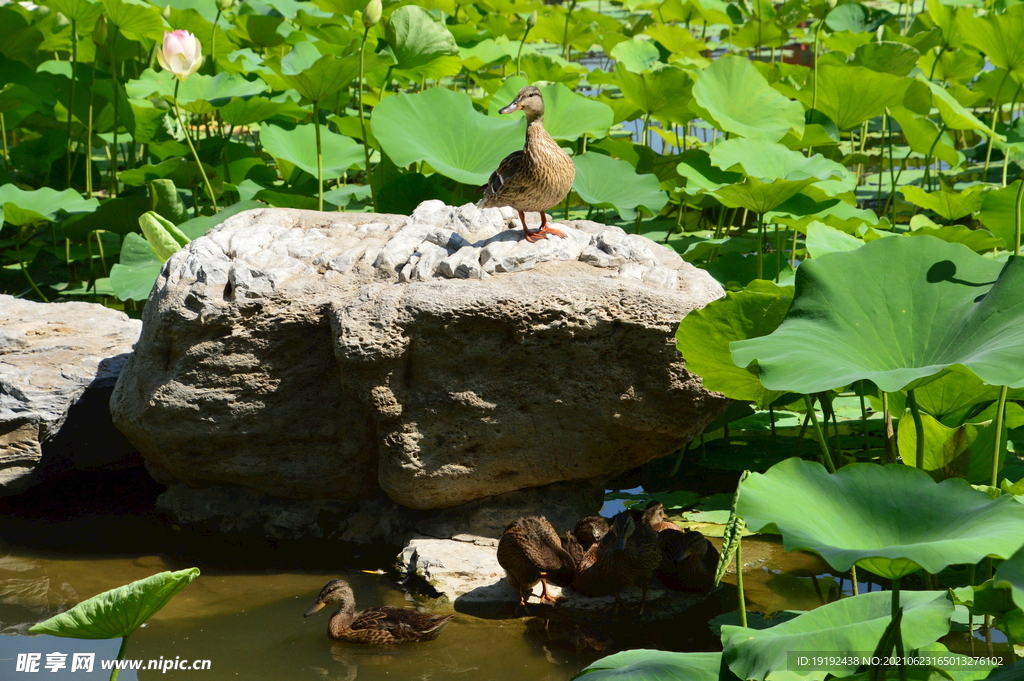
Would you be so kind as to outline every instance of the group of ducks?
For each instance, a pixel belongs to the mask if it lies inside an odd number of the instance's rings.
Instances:
[[[540,581],[542,588],[541,602],[555,603],[547,589],[548,580],[560,586],[569,586],[587,596],[616,595],[616,611],[621,605],[620,591],[627,586],[639,584],[642,590],[641,614],[645,608],[649,581],[655,575],[669,588],[682,591],[707,591],[712,590],[720,554],[699,531],[686,531],[667,519],[661,502],[650,502],[645,509],[625,510],[609,520],[599,516],[580,518],[572,531],[560,536],[545,518],[534,516],[520,518],[509,524],[502,534],[497,551],[498,562],[505,570],[509,581],[520,595],[519,607],[523,609],[534,586]]]

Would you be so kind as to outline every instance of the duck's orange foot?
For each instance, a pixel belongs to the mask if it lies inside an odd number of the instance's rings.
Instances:
[[[533,243],[539,240],[544,239],[550,234],[563,238],[567,238],[567,234],[556,228],[546,226],[534,232],[525,232],[525,239],[530,242]]]

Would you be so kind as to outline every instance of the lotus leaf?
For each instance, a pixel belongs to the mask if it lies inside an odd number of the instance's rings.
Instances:
[[[805,227],[806,233],[805,245],[809,255],[813,258],[817,258],[827,253],[838,251],[849,251],[857,249],[864,245],[864,241],[833,227],[827,225],[818,221],[813,221]]]
[[[981,484],[990,481],[992,473],[992,456],[995,433],[994,424],[990,421],[965,424],[951,429],[927,414],[921,414],[924,437],[924,461],[920,467],[938,480],[955,477],[963,478],[974,484]],[[916,427],[908,409],[901,419],[897,435],[899,452],[905,465],[915,466],[917,436]],[[1003,446],[1000,458],[1000,469],[1006,453]]]
[[[1011,591],[1015,604],[1019,607],[1024,607],[1024,547],[1013,555],[998,568],[994,577],[994,587],[1008,587]]]
[[[926,83],[932,94],[932,103],[937,108],[942,119],[946,126],[951,129],[966,130],[970,129],[977,130],[999,139],[1004,139],[1002,135],[998,135],[987,125],[975,116],[957,101],[946,89],[928,80],[924,76],[919,74],[917,81]]]
[[[297,125],[292,131],[273,125],[264,125],[261,130],[261,142],[268,152],[277,159],[287,161],[316,177],[318,172],[317,165],[317,151],[314,124]],[[324,165],[323,170],[323,179],[341,178],[352,167],[362,167],[365,163],[365,157],[361,146],[352,139],[322,128],[321,133],[321,141]]]
[[[792,301],[793,289],[789,287],[780,287],[768,282],[759,282],[746,290],[738,292],[727,292],[725,296],[700,309],[693,310],[684,317],[676,331],[677,347],[685,359],[689,370],[700,376],[707,389],[721,392],[732,399],[754,401],[761,409],[765,408],[784,393],[765,389],[756,375],[732,362],[729,345],[732,341],[763,336],[775,330],[781,322]]]
[[[911,149],[920,154],[930,154],[953,167],[959,166],[964,160],[963,154],[954,148],[948,134],[926,117],[917,115],[911,111],[901,106],[891,107],[890,113],[900,126]]]
[[[800,92],[801,99],[806,106],[810,106],[813,98],[815,109],[829,117],[841,131],[849,130],[868,120],[884,113],[885,109],[902,103],[911,79],[880,72],[861,66],[834,66],[820,65],[816,71],[818,82],[817,98],[814,99],[810,84]]]
[[[953,192],[941,191],[928,193],[919,187],[911,185],[906,185],[900,189],[910,203],[935,212],[947,220],[953,221],[973,213],[981,208],[984,193],[980,191],[971,191]]]
[[[399,8],[392,13],[386,25],[385,38],[393,53],[397,63],[396,67],[418,78],[426,77],[437,78],[459,72],[462,62],[458,57],[459,49],[454,37],[443,24],[435,20],[428,10],[414,5],[406,5]]]
[[[128,636],[165,605],[173,597],[200,575],[197,567],[173,572],[165,571],[127,585],[107,591],[81,602],[69,610],[31,627],[31,633],[85,639],[108,639]]]
[[[1015,240],[1015,225],[1016,201],[1022,180],[1018,180],[1006,187],[984,194],[979,215],[981,222],[997,237],[1001,238],[1009,248],[1013,248]],[[1024,222],[1024,204],[1020,210],[1020,219]]]
[[[833,31],[850,31],[856,33],[871,33],[890,19],[894,15],[884,10],[871,9],[858,3],[849,3],[835,7],[829,12],[825,19],[826,26]]]
[[[610,55],[617,63],[621,64],[628,70],[634,73],[643,73],[649,70],[660,61],[660,53],[653,41],[635,38],[618,43],[612,48]]]
[[[753,474],[743,483],[738,510],[751,530],[782,534],[786,550],[809,550],[819,554],[836,570],[847,571],[854,563],[888,579],[901,578],[922,568],[934,574],[953,564],[974,564],[988,556],[1009,557],[1024,544],[1024,506],[1009,497],[994,499],[972,488],[964,479],[951,479],[936,483],[926,472],[904,465],[849,464],[831,475],[821,464],[794,458],[779,463],[764,474]]]
[[[432,88],[418,94],[388,97],[378,104],[373,113],[372,130],[387,155],[400,167],[425,160],[435,170],[459,182],[474,185],[484,184],[503,158],[524,145],[524,125],[516,120],[498,120],[476,112],[468,95],[443,88]]]
[[[996,385],[1024,386],[1024,365],[1018,360],[1024,353],[1024,302],[1017,293],[1024,284],[1024,258],[1011,258],[1005,265],[979,256],[960,244],[951,244],[924,235],[914,239],[892,238],[878,239],[854,251],[830,253],[802,264],[797,273],[797,293],[787,318],[773,334],[757,339],[736,342],[732,346],[734,361],[745,367],[758,360],[761,379],[767,389],[814,393],[869,379],[885,392],[894,392],[955,364],[963,364],[983,380]]]
[[[110,24],[117,27],[124,36],[132,40],[140,41],[144,39],[161,40],[164,32],[164,23],[158,9],[152,5],[129,2],[122,0],[102,0],[106,18]]]
[[[561,83],[553,83],[540,87],[545,103],[544,127],[553,138],[563,140],[575,140],[585,134],[595,137],[604,137],[612,124],[613,114],[611,108],[600,102],[577,94]],[[492,96],[488,114],[504,120],[512,120],[522,117],[522,114],[512,114],[513,118],[498,113],[498,110],[512,101],[520,89],[529,84],[524,77],[514,77],[506,80],[502,87]]]
[[[995,66],[1012,71],[1024,71],[1024,41],[1020,40],[1024,32],[1024,6],[1012,5],[1002,14],[989,13],[984,19],[969,12],[961,11],[956,18],[964,42],[974,46],[983,52]]]
[[[165,262],[170,256],[179,251],[190,241],[174,224],[153,211],[149,211],[140,217],[139,222],[143,234],[154,250],[161,262]]]
[[[322,102],[348,84],[359,74],[358,55],[346,56],[339,56],[330,51],[324,54],[312,43],[305,40],[296,44],[289,53],[282,58],[279,65],[271,61],[271,67],[276,71],[289,87],[294,88],[304,97],[315,102]],[[371,68],[376,65],[376,61],[371,61]]]
[[[195,73],[179,85],[177,103],[193,113],[201,114],[208,113],[220,105],[226,104],[234,97],[247,97],[263,93],[268,89],[266,84],[258,79],[251,81],[237,74],[222,72],[213,77]],[[176,82],[171,72],[146,69],[138,79],[128,81],[125,85],[127,96],[135,98],[147,97],[155,94],[169,101],[173,100]]]
[[[875,71],[892,74],[898,76],[906,76],[915,68],[921,55],[916,49],[906,44],[895,42],[872,42],[856,47],[854,57],[850,63],[856,66],[863,66]]]
[[[681,653],[658,650],[635,649],[621,652],[602,658],[589,665],[573,678],[589,681],[678,681],[682,679],[689,681],[736,681],[736,677],[722,668],[722,653]]]
[[[732,671],[743,679],[764,679],[770,672],[787,670],[790,651],[818,651],[840,655],[847,651],[874,649],[891,620],[891,594],[878,591],[842,599],[822,606],[776,626],[760,630],[726,625],[722,627],[723,659]],[[934,642],[948,632],[954,605],[947,592],[920,591],[901,594],[901,604],[904,609],[901,630],[907,650],[918,648]],[[816,681],[825,678],[828,674],[848,674],[856,671],[858,664],[823,667],[801,673],[800,678]]]
[[[1018,660],[1006,665],[1001,666],[993,670],[988,676],[984,677],[985,681],[1017,681],[1024,676],[1024,660]]]
[[[54,221],[62,211],[69,213],[86,213],[95,211],[100,206],[97,199],[85,199],[77,192],[71,189],[60,191],[47,187],[31,190],[24,190],[11,183],[0,186],[0,226],[5,222],[19,226],[45,221]]]
[[[676,123],[685,123],[694,117],[688,106],[692,81],[690,75],[679,67],[668,65],[659,65],[647,72],[640,74],[632,73],[623,65],[617,65],[615,73],[615,80],[627,101],[645,114],[661,120]]]
[[[693,87],[693,97],[696,104],[719,129],[751,138],[759,138],[774,142],[782,139],[791,131],[799,137],[803,137],[804,113],[799,103],[790,100],[771,87],[768,82],[747,59],[735,56],[725,56],[715,61],[700,73]],[[742,91],[743,97],[735,96]]]
[[[218,112],[221,118],[227,123],[237,126],[244,126],[265,121],[277,116],[287,117],[297,121],[306,118],[309,112],[299,106],[290,98],[286,98],[282,101],[275,101],[256,96],[247,98],[233,97],[225,104],[219,107]]]
[[[45,4],[54,10],[60,12],[70,20],[74,20],[82,24],[89,21],[93,21],[103,12],[103,6],[99,3],[88,0],[49,0]]]
[[[138,233],[132,232],[125,236],[121,249],[120,262],[113,266],[110,273],[110,284],[120,300],[146,300],[163,266],[163,262],[148,241]]]
[[[919,408],[923,414],[929,414],[947,425],[955,425],[964,422],[968,411],[977,405],[995,401],[999,397],[1000,387],[986,384],[973,373],[961,366],[955,365],[943,372],[940,376],[915,390],[915,395]],[[892,393],[890,397],[890,408],[901,412],[905,406],[903,393]]]
[[[706,48],[706,44],[702,41],[698,41],[690,31],[681,26],[669,24],[655,24],[644,29],[644,33],[652,37],[675,57],[689,57],[694,58],[699,57]]]
[[[649,215],[656,216],[669,201],[656,176],[649,174],[637,174],[629,163],[595,152],[588,152],[574,158],[577,172],[573,188],[583,200],[595,207],[611,207],[625,220],[634,220],[638,208],[644,209]]]

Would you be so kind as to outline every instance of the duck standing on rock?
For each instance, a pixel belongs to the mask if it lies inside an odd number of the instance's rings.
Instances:
[[[564,547],[562,541],[553,527],[543,516],[530,516],[517,519],[508,525],[503,532],[497,548],[497,561],[506,572],[509,583],[516,589],[520,596],[518,607],[524,607],[533,587],[538,581],[542,584],[541,602],[552,604],[557,601],[547,591],[547,580],[554,578],[559,581],[568,581],[575,570],[576,562]]]
[[[662,555],[657,533],[645,517],[636,520],[633,513],[627,510],[616,515],[607,534],[586,552],[573,579],[573,588],[587,596],[616,595],[616,611],[621,604],[620,590],[639,582],[642,590],[640,609],[642,613],[646,605],[648,582],[661,562]],[[645,512],[642,516],[652,515]]]
[[[528,86],[521,89],[512,103],[498,111],[503,115],[523,110],[528,123],[524,148],[511,154],[504,159],[482,190],[485,196],[477,204],[479,208],[509,206],[517,210],[522,224],[526,240],[532,242],[545,238],[549,234],[565,238],[565,233],[548,225],[545,211],[559,204],[570,191],[575,177],[575,167],[571,159],[545,129],[543,124],[544,104],[542,95],[538,87]],[[526,227],[525,211],[540,212],[542,225],[538,231],[532,232]]]
[[[425,613],[409,609],[391,606],[376,606],[357,613],[355,609],[355,598],[350,585],[343,579],[329,581],[322,589],[314,604],[303,614],[306,618],[326,606],[336,604],[340,606],[329,621],[328,634],[333,639],[350,643],[373,644],[387,644],[405,642],[428,641],[436,639],[454,615],[441,615]]]

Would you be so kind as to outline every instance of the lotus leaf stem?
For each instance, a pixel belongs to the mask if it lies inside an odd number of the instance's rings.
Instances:
[[[110,32],[108,44],[111,60],[111,72],[113,96],[113,132],[112,144],[110,148],[111,159],[110,172],[110,196],[114,198],[117,194],[117,155],[120,101],[118,87],[117,66],[114,47],[118,30],[118,26],[114,23],[114,29]],[[180,81],[176,80],[175,95],[175,107],[177,99],[177,85]]]
[[[906,669],[902,659],[904,656],[904,647],[901,626],[896,633],[896,654],[900,660],[899,667],[899,675],[900,681],[907,681]],[[891,617],[894,619],[900,616],[900,586],[901,578],[896,577],[892,581],[892,596]]]
[[[5,172],[8,168],[9,151],[7,143],[7,139],[6,128],[4,118],[4,114],[0,111],[0,140],[2,140],[2,146],[4,165]]]
[[[313,101],[313,115],[315,130],[315,138],[317,158],[317,176],[318,198],[318,210],[323,212],[323,160],[321,138],[319,108],[319,101]]]
[[[763,215],[759,213],[757,215],[758,234],[757,243],[757,279],[763,279],[763,257],[764,235],[764,228]]]
[[[907,391],[907,404],[911,412],[915,429],[915,467],[922,470],[924,469],[924,446],[925,444],[922,420],[913,389]]]
[[[821,449],[824,463],[830,473],[835,473],[836,469],[832,460],[825,437],[823,433],[819,422],[818,422],[811,396],[805,394],[804,397],[806,407],[818,441]]]
[[[50,302],[36,284],[28,271],[26,264],[20,253],[20,245],[17,236],[15,239],[15,247],[16,255],[22,271],[30,286],[33,289],[43,302]]]
[[[71,80],[70,84],[68,108],[67,112],[65,168],[66,174],[66,188],[71,188],[72,172],[71,159],[72,129],[76,80],[75,68],[77,63],[77,24],[76,19],[70,18],[71,36]]]
[[[1002,185],[1003,187],[1007,186],[1008,169],[1010,154],[1004,151],[1004,159],[1002,173]],[[1017,103],[1020,93],[1024,88],[1024,84],[1018,85],[1018,87],[1011,102],[1009,109],[1010,120],[1013,121],[1013,113]]]
[[[992,487],[998,486],[998,476],[1000,469],[1000,461],[1004,446],[1002,435],[1004,424],[1004,418],[1008,392],[1008,385],[1003,385],[1000,390],[995,417],[995,433],[993,451],[992,473],[990,483]],[[1018,213],[1017,220],[1019,224],[1020,218]]]
[[[216,41],[216,31],[219,19],[223,11],[218,7],[218,8],[212,28],[211,33],[210,63],[211,65],[212,75],[216,75],[215,49]]]
[[[740,531],[740,535],[737,539],[736,558],[736,564],[737,586],[739,601],[739,606],[741,622],[741,626],[747,627],[747,618],[743,580],[742,536],[742,531]]]
[[[858,578],[855,564],[851,566],[851,574],[852,592],[854,596],[859,595],[859,589]]]
[[[517,52],[516,61],[516,73],[517,77],[521,72],[520,64],[521,54],[529,33],[532,28],[532,26],[527,23],[527,26],[523,36],[520,42],[520,45]]]
[[[1019,180],[1021,184],[1018,188],[1015,204],[1015,225],[1014,250],[1013,252],[1014,256],[1020,256],[1021,237],[1022,227],[1022,216],[1021,212],[1024,207],[1024,178],[1024,173]]]
[[[365,115],[363,106],[365,57],[364,49],[370,27],[365,27],[359,50],[358,104],[357,109],[360,123],[364,154],[366,180],[371,188],[371,199],[375,212],[377,206],[376,191],[370,179],[370,155],[369,144],[366,131]],[[390,66],[382,88],[381,96],[386,88],[391,72]]]
[[[187,128],[184,123],[181,117],[178,105],[178,90],[181,81],[176,79],[175,84],[173,107],[175,112],[176,119],[181,127],[186,140],[199,168],[199,171],[206,185],[215,212],[219,212],[214,191],[212,185],[207,176]],[[196,213],[198,214],[198,201],[194,207]]]
[[[993,103],[992,117],[990,127],[993,133],[995,132],[996,123],[1001,112],[1001,94],[1006,81],[1011,72],[1006,71],[997,88]],[[988,137],[986,156],[982,177],[982,181],[987,181],[988,173],[990,165],[994,136],[990,134]]]
[[[799,431],[793,451],[793,456],[798,456],[800,451],[801,445],[810,421],[810,410],[805,415],[803,422]]]
[[[120,645],[117,657],[117,660],[120,661],[124,659],[126,654],[128,641],[128,636],[124,636]],[[120,669],[115,664],[112,669],[109,681],[116,681],[118,678]]]

